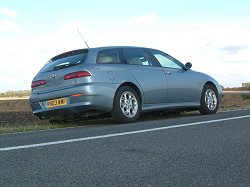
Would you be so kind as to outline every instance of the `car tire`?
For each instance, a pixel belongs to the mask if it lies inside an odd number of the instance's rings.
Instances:
[[[112,117],[113,115],[113,120],[118,123],[130,123],[136,121],[139,117],[141,110],[141,103],[139,98],[138,95],[135,90],[128,86],[121,86],[117,91],[115,95],[113,106]]]
[[[205,85],[202,92],[199,111],[202,114],[213,114],[217,112],[218,108],[218,94],[216,90],[213,86],[208,84],[209,85]]]

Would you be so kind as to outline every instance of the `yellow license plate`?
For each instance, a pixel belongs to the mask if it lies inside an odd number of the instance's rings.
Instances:
[[[58,99],[50,100],[46,101],[46,108],[51,108],[60,106],[64,106],[67,105],[67,99],[65,98],[62,98]]]

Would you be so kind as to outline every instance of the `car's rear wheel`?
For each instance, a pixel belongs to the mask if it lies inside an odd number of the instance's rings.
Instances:
[[[114,101],[113,110],[112,115],[115,122],[122,123],[128,123],[136,121],[139,117],[141,110],[141,104],[138,95],[135,90],[128,86],[121,86],[123,87],[119,88],[115,96]]]
[[[199,110],[201,114],[213,114],[217,112],[218,108],[218,95],[216,89],[211,85],[205,85],[202,92],[201,99],[201,104]]]

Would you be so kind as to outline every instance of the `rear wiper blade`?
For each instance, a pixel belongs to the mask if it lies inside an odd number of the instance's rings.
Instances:
[[[53,71],[54,71],[66,68],[73,66],[78,65],[78,63],[73,63],[71,64],[64,64],[57,66],[53,67],[52,70]]]
[[[66,65],[62,65],[60,66],[56,66],[52,68],[52,71],[54,71],[66,68],[69,66]]]

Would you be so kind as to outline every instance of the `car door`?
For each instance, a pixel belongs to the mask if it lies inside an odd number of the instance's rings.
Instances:
[[[158,50],[151,49],[149,50],[161,65],[166,77],[168,85],[167,92],[167,103],[181,103],[192,102],[196,102],[199,100],[200,96],[200,86],[201,88],[199,81],[195,75],[192,70],[187,70],[185,69],[183,64],[182,64],[174,58],[167,54],[163,52]]]
[[[155,104],[164,103],[166,102],[167,94],[167,83],[165,74],[162,68],[158,67],[155,65],[155,61],[151,58],[143,48],[123,48],[123,52],[124,58],[127,64],[128,64],[128,68],[131,73],[141,87],[143,91],[144,104]]]

